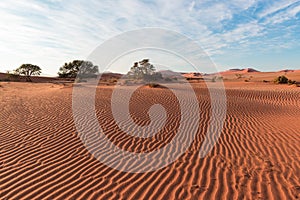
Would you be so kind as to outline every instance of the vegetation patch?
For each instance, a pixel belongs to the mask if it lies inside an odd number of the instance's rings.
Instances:
[[[134,63],[127,74],[122,78],[124,83],[127,85],[136,84],[142,84],[147,86],[151,88],[154,88],[163,87],[159,84],[155,82],[172,82],[173,80],[169,77],[163,77],[161,73],[156,71],[155,67],[149,62],[149,59],[144,59],[142,60]]]
[[[19,68],[15,69],[13,73],[8,72],[7,75],[8,79],[11,80],[15,81],[19,80],[20,77],[23,76],[25,77],[27,82],[32,82],[31,77],[31,76],[40,75],[41,73],[41,68],[39,66],[31,64],[22,64]]]
[[[92,62],[88,61],[78,60],[74,60],[74,61],[67,63],[66,63],[61,67],[60,68],[58,74],[60,78],[76,78],[76,77],[81,79],[88,78],[96,78],[99,72],[98,66],[95,66]]]
[[[280,84],[287,84],[288,82],[288,78],[285,76],[284,75],[277,77],[274,81],[275,83]]]
[[[216,82],[217,78],[217,76],[214,76],[211,80],[212,82]]]
[[[290,85],[296,84],[298,83],[294,80],[290,80],[289,78],[288,83]]]
[[[243,78],[242,74],[235,74],[236,78],[239,79]]]
[[[158,88],[163,87],[159,84],[155,83],[149,83],[145,85],[151,88]]]
[[[293,80],[287,78],[287,77],[283,75],[278,77],[274,80],[275,83],[280,84],[285,84],[292,85],[297,84],[297,81]]]

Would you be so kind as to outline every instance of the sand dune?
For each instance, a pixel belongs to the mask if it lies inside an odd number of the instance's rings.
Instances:
[[[300,110],[300,88],[262,83],[229,82],[225,83],[227,99],[227,112],[223,130],[220,139],[211,152],[203,159],[199,159],[199,151],[208,127],[211,107],[209,93],[204,83],[191,84],[199,101],[200,115],[199,127],[194,141],[185,153],[171,165],[153,172],[141,173],[126,173],[108,167],[97,160],[88,152],[77,135],[72,114],[72,85],[68,84],[38,83],[0,83],[0,140],[1,144],[0,155],[0,199],[295,199],[300,198],[300,126],[299,122]],[[151,105],[159,103],[166,109],[168,118],[162,131],[150,138],[137,138],[126,134],[119,129],[112,116],[110,100],[114,86],[102,86],[97,89],[96,101],[96,114],[108,138],[117,146],[130,152],[150,152],[167,145],[175,135],[180,121],[179,106],[175,96],[168,89],[156,88],[141,88],[134,93],[130,107],[132,118],[138,125],[146,125],[150,123],[147,112]],[[164,162],[167,154],[159,157],[157,162]]]
[[[300,70],[281,70],[277,72],[260,72],[254,69],[248,68],[249,69],[237,70],[230,70],[222,72],[220,72],[220,76],[222,76],[223,80],[230,81],[238,81],[238,82],[246,80],[252,82],[257,82],[268,81],[273,82],[276,77],[281,76],[285,76],[289,79],[294,80],[300,83]]]

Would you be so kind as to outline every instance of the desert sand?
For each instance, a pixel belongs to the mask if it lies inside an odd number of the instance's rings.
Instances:
[[[263,79],[272,80],[274,75],[254,73],[250,75],[246,72],[245,76],[252,77],[250,82],[245,82],[228,73],[232,77],[232,81],[225,82],[227,101],[227,113],[222,133],[217,143],[209,154],[203,158],[198,158],[199,150],[206,132],[210,110],[210,99],[208,91],[203,82],[192,83],[201,109],[199,127],[196,137],[189,149],[173,163],[157,171],[142,173],[126,173],[108,167],[97,160],[88,152],[77,135],[72,115],[72,83],[26,83],[0,82],[0,187],[0,199],[295,199],[300,198],[300,125],[299,121],[300,111],[300,88],[295,86],[281,85],[260,82]],[[110,100],[114,86],[98,86],[96,104],[97,117],[102,122],[108,138],[116,145],[128,151],[139,152],[152,151],[165,145],[175,136],[179,121],[177,100],[169,90],[160,88],[142,88],[132,97],[131,108],[132,115],[140,126],[150,120],[145,114],[152,103],[159,103],[164,106],[170,118],[167,122],[165,131],[147,139],[140,139],[128,136],[120,131],[115,123],[110,110]],[[300,77],[295,75],[295,79]]]

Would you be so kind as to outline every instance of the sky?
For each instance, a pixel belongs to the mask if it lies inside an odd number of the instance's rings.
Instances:
[[[94,49],[109,39],[125,32],[142,28],[157,27],[175,31],[184,35],[195,41],[207,54],[216,65],[219,70],[225,70],[231,68],[245,68],[249,67],[264,71],[274,71],[282,69],[300,69],[300,0],[230,0],[226,1],[210,0],[193,1],[183,0],[139,0],[15,0],[0,0],[0,73],[15,69],[24,63],[38,64],[42,69],[43,75],[55,76],[58,70],[65,62],[69,62],[75,59],[86,59]]]

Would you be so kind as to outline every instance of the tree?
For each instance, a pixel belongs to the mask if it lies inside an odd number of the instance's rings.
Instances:
[[[98,67],[99,66],[94,66],[92,62],[88,61],[78,60],[74,60],[74,61],[67,63],[66,63],[61,67],[60,68],[58,74],[60,78],[76,78],[77,76],[77,75],[81,78],[85,78],[96,77],[99,72]]]
[[[129,78],[138,79],[142,79],[147,81],[161,79],[162,77],[161,73],[156,72],[156,70],[154,66],[149,62],[149,59],[143,59],[142,61],[136,62],[134,64],[131,68],[127,75]]]
[[[14,73],[18,75],[22,75],[26,76],[26,81],[30,81],[30,82],[32,81],[30,77],[33,75],[40,75],[41,73],[41,68],[39,66],[30,64],[22,64],[20,67],[15,70],[14,69]]]

